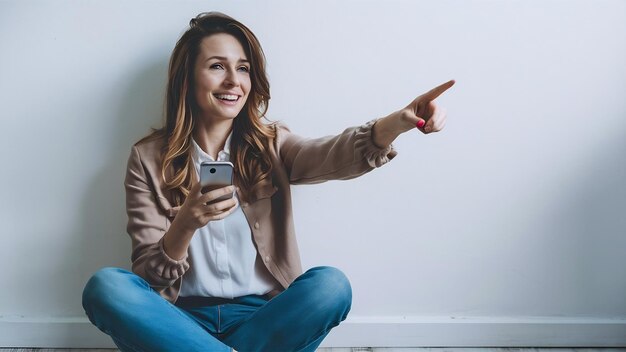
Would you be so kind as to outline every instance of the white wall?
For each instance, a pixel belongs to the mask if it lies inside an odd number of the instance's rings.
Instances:
[[[448,109],[448,124],[442,133],[425,136],[416,131],[400,136],[395,144],[400,155],[389,164],[358,179],[293,188],[298,236],[304,267],[331,265],[341,268],[351,280],[355,298],[349,319],[332,333],[322,346],[626,346],[626,274],[626,2],[620,0],[576,1],[297,1],[228,2],[218,1],[62,1],[0,1],[1,183],[4,187],[0,254],[3,262],[0,296],[0,346],[112,346],[108,339],[87,323],[80,302],[82,287],[91,274],[102,266],[129,267],[130,241],[126,234],[123,180],[131,144],[160,123],[167,61],[175,43],[193,15],[206,10],[220,10],[244,22],[258,35],[267,56],[272,91],[269,118],[283,120],[296,132],[310,137],[331,134],[402,108],[417,95],[453,77],[458,83],[437,102]]]

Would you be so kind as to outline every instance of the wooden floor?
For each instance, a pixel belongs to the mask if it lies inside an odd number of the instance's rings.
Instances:
[[[359,347],[355,348],[319,348],[316,352],[626,352],[626,348],[366,348]],[[0,352],[115,352],[120,350],[114,349],[36,349],[29,348],[25,349],[21,348],[17,349],[16,348],[6,349],[0,348]]]

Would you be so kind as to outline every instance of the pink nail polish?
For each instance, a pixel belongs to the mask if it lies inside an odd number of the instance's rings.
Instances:
[[[425,124],[425,121],[423,120],[419,120],[416,125],[417,125],[418,128],[422,128]]]

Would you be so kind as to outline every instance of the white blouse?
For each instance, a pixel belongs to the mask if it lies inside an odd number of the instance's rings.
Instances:
[[[189,260],[190,268],[184,275],[179,296],[197,296],[231,298],[252,294],[263,295],[276,288],[278,284],[265,267],[256,250],[248,222],[241,208],[237,206],[236,210],[224,219],[211,221],[203,227],[196,230],[189,246]],[[203,161],[214,161],[192,138],[192,149],[191,154],[199,180],[200,166]],[[218,161],[230,161],[230,152],[231,132],[226,141],[224,149],[218,153]]]

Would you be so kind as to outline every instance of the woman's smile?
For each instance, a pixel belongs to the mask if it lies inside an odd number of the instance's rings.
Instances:
[[[214,94],[214,97],[218,99],[219,102],[225,105],[232,106],[237,105],[238,101],[240,100],[240,96],[239,95],[225,94]]]

